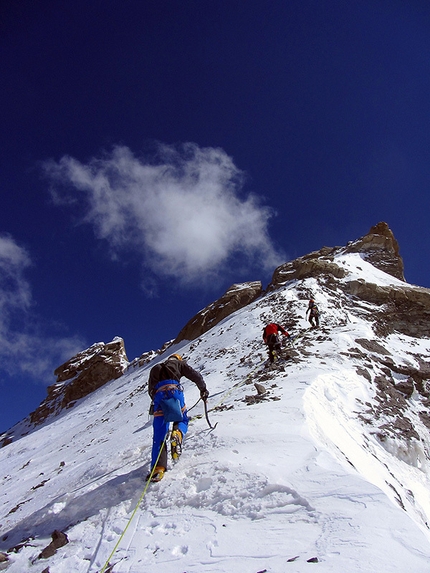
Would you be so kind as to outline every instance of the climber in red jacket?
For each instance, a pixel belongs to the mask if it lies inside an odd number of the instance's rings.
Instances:
[[[279,339],[278,332],[288,337],[290,336],[288,332],[280,325],[276,323],[269,323],[263,330],[263,339],[268,347],[269,359],[272,364],[277,358],[277,354],[281,348],[281,344]]]

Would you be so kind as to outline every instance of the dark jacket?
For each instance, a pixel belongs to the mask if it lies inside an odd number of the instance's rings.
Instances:
[[[155,394],[155,387],[161,380],[175,380],[179,382],[182,376],[183,376],[192,381],[196,384],[200,391],[206,390],[206,385],[203,378],[200,373],[195,370],[184,361],[174,358],[170,358],[166,362],[155,365],[150,371],[148,383],[148,392],[152,400]]]
[[[308,309],[307,309],[306,314],[306,316],[309,311],[311,317],[317,316],[319,315],[319,311],[317,306],[313,300],[310,300],[308,305]]]

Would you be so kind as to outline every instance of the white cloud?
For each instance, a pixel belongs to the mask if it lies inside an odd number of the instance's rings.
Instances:
[[[17,245],[11,237],[7,236],[0,236],[0,331],[1,331],[11,312],[16,309],[26,309],[30,306],[31,300],[31,294],[29,286],[23,277],[24,270],[31,264],[30,258],[25,250]]]
[[[28,252],[16,243],[12,237],[4,235],[0,237],[0,370],[10,375],[23,374],[31,378],[47,383],[52,383],[53,370],[83,347],[82,342],[77,337],[65,338],[56,338],[44,335],[37,326],[40,320],[33,312],[32,308],[33,304],[31,288],[25,277],[25,270],[32,264]]]
[[[116,146],[110,154],[84,164],[69,156],[63,157],[59,162],[51,161],[45,163],[44,168],[51,180],[59,184],[54,192],[57,200],[71,199],[64,186],[72,187],[84,194],[86,201],[85,221],[93,224],[97,237],[108,240],[113,255],[123,248],[132,246],[141,252],[145,264],[159,275],[173,277],[185,283],[197,277],[201,280],[222,270],[232,257],[239,257],[244,261],[257,261],[265,270],[271,270],[283,260],[273,246],[268,233],[268,222],[273,213],[271,209],[261,205],[255,196],[240,197],[243,174],[223,150],[212,148],[201,148],[194,144],[186,144],[179,148],[160,144],[156,158],[138,159],[126,146]]]

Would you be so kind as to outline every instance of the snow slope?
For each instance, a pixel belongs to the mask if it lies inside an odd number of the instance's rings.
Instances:
[[[225,319],[198,340],[170,348],[169,353],[180,352],[202,373],[210,390],[209,415],[215,430],[208,428],[201,401],[189,412],[193,416],[180,461],[170,467],[161,483],[150,484],[133,515],[146,484],[144,478],[149,468],[152,432],[146,383],[149,370],[160,357],[144,367],[129,370],[122,377],[102,387],[56,419],[0,450],[0,550],[4,552],[28,539],[18,551],[8,553],[7,573],[95,573],[103,569],[118,573],[144,573],[161,570],[165,573],[306,572],[315,567],[319,572],[428,572],[430,556],[429,435],[418,414],[422,409],[422,397],[415,392],[408,401],[408,414],[421,438],[405,440],[391,432],[381,441],[380,423],[392,424],[392,419],[369,419],[369,408],[379,406],[376,387],[368,378],[381,372],[377,356],[369,352],[364,359],[352,351],[358,338],[379,341],[397,364],[415,365],[418,356],[427,361],[430,355],[430,340],[394,335],[378,340],[371,328],[372,304],[354,301],[340,290],[327,289],[314,278],[288,283]],[[292,345],[285,344],[291,358],[272,369],[265,366],[266,354],[260,335],[265,324],[272,319],[295,327],[290,331],[301,334]],[[405,284],[374,268],[357,254],[341,255],[335,260],[353,276],[376,284],[397,286]],[[55,529],[65,531],[70,542],[49,559],[37,559]],[[322,312],[322,329],[309,330],[305,321],[307,298],[312,292]],[[196,403],[200,394],[192,382],[183,380],[188,407]],[[265,385],[266,394],[258,398],[254,383]],[[119,545],[110,561],[112,569],[105,565],[118,541]],[[363,368],[372,374],[363,377]]]

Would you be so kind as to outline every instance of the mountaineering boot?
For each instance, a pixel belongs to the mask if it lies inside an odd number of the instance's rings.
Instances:
[[[165,472],[165,468],[162,466],[156,466],[153,472],[153,474],[151,470],[146,477],[146,481],[150,480],[151,478],[151,482],[156,482],[160,481],[163,477]],[[151,472],[152,474],[152,478],[151,477]]]
[[[182,452],[182,434],[180,430],[176,429],[174,429],[171,434],[171,455],[173,460],[177,460],[180,456]]]

